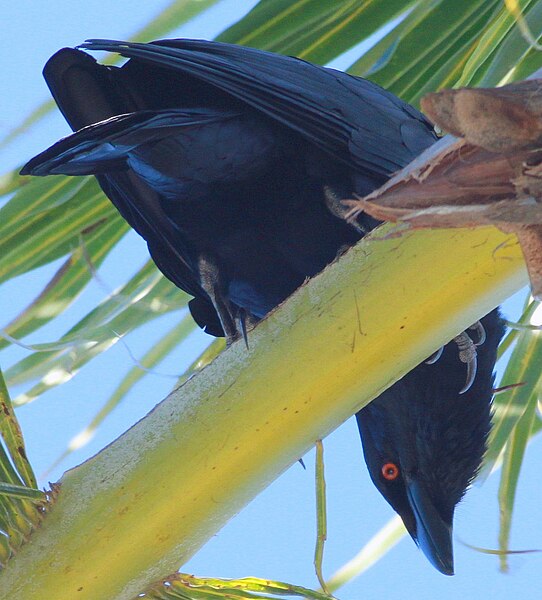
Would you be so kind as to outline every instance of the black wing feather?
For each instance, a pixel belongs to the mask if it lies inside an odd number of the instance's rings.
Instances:
[[[320,67],[295,58],[275,54],[256,49],[215,42],[179,39],[159,41],[145,44],[105,40],[89,40],[79,47],[90,50],[105,50],[140,60],[198,78],[218,88],[299,133],[306,139],[338,160],[363,173],[386,177],[406,164],[435,139],[432,126],[421,113],[372,82],[332,69]]]

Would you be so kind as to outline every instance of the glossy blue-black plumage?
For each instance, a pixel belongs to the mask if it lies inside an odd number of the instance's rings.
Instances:
[[[48,63],[43,71],[53,94],[73,129],[87,128],[58,143],[24,167],[35,174],[62,172],[69,174],[94,173],[123,216],[147,240],[151,254],[169,278],[196,297],[191,306],[198,321],[212,333],[220,334],[221,324],[199,281],[198,258],[203,251],[211,254],[223,273],[224,293],[235,308],[260,318],[335,257],[339,248],[354,243],[361,235],[329,213],[322,198],[326,184],[343,197],[369,192],[435,140],[433,129],[420,113],[373,83],[293,58],[231,45],[195,40],[171,40],[142,44],[97,40],[82,45],[87,49],[116,51],[132,59],[120,69],[98,65],[91,57],[77,50],[62,49]]]
[[[121,68],[102,66],[81,50],[63,49],[50,59],[43,72],[57,104],[75,132],[28,162],[22,173],[79,175],[92,173],[128,223],[145,238],[155,263],[169,279],[195,297],[189,306],[197,322],[213,335],[240,333],[234,319],[257,321],[377,223],[363,216],[355,229],[341,218],[341,199],[371,192],[436,140],[432,127],[418,111],[371,82],[296,59],[249,48],[198,40],[164,40],[147,44],[94,40],[80,46],[85,49],[117,52],[130,59]],[[438,569],[449,575],[453,570],[451,531],[454,508],[479,467],[488,434],[493,365],[502,331],[497,311],[484,318],[487,340],[478,350],[478,373],[471,389],[461,395],[467,372],[453,343],[447,345],[442,358],[434,365],[422,364],[357,414],[366,459],[374,484],[402,517],[410,533]],[[393,462],[400,474],[392,482],[382,476],[382,466]]]

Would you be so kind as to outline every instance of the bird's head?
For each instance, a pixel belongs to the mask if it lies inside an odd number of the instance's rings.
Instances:
[[[365,459],[373,482],[387,501],[401,517],[408,532],[432,564],[442,573],[452,575],[454,571],[453,561],[452,526],[455,507],[476,475],[482,461],[490,428],[490,422],[493,375],[497,346],[502,336],[503,330],[497,311],[493,311],[482,320],[487,336],[485,343],[478,348],[478,365],[476,377],[468,392],[460,393],[465,381],[466,365],[459,360],[457,345],[452,342],[446,346],[440,359],[434,364],[421,364],[358,413],[357,418],[363,445]]]

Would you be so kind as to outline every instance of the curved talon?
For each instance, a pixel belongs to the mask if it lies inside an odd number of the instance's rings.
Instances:
[[[431,365],[437,362],[440,358],[443,352],[444,348],[443,346],[442,346],[428,358],[425,362],[425,364]]]
[[[235,321],[233,309],[223,290],[223,283],[221,280],[221,271],[215,257],[209,253],[203,252],[198,258],[198,269],[201,286],[207,294],[213,305],[219,318],[226,340],[227,345],[229,346],[238,338],[238,332]]]
[[[247,314],[244,308],[239,310],[238,317],[239,329],[241,333],[243,339],[247,350],[249,350],[248,336],[247,331]]]
[[[477,333],[478,339],[477,341],[474,341],[475,346],[479,346],[483,345],[486,340],[486,332],[484,327],[480,320],[469,327],[469,329],[474,331]]]
[[[238,333],[240,333],[245,343],[246,349],[249,350],[248,332],[258,323],[258,319],[245,309],[241,308],[237,311],[236,320]]]
[[[467,361],[467,375],[465,384],[463,388],[459,392],[460,395],[463,394],[469,390],[473,384],[476,377],[477,369],[477,358],[476,353],[468,363]]]
[[[459,351],[459,360],[467,365],[467,378],[464,387],[460,390],[459,394],[462,394],[469,390],[475,380],[477,368],[477,356],[476,345],[466,332],[463,332],[455,337],[453,341],[457,344]]]
[[[473,384],[476,377],[477,369],[477,354],[476,347],[482,345],[486,339],[486,332],[481,322],[477,321],[467,329],[477,332],[477,340],[475,341],[464,331],[453,339],[458,347],[460,361],[467,365],[467,375],[465,384],[458,394],[463,394],[469,390]],[[424,362],[430,365],[436,363],[442,355],[443,347],[440,348]]]

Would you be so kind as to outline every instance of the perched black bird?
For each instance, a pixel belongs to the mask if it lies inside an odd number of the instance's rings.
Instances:
[[[30,161],[22,170],[22,174],[95,174],[102,188],[129,224],[145,238],[155,263],[171,281],[194,296],[189,307],[196,321],[210,334],[234,340],[288,296],[307,278],[322,270],[344,248],[355,243],[378,223],[363,214],[353,226],[344,221],[342,199],[371,192],[435,141],[433,129],[421,113],[373,83],[296,59],[238,46],[195,40],[166,40],[145,44],[95,40],[82,44],[81,49],[114,51],[130,59],[122,68],[103,66],[81,50],[62,49],[49,60],[43,72],[58,106],[75,132]],[[471,331],[462,333],[445,347],[441,357],[432,356],[357,414],[366,460],[374,484],[402,518],[410,534],[438,570],[453,574],[451,530],[454,509],[480,466],[490,425],[490,408],[496,348],[503,331],[496,309]],[[478,344],[478,366],[474,369]]]

